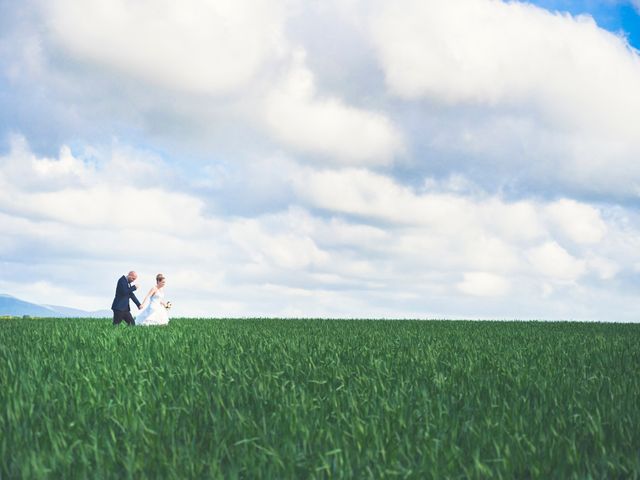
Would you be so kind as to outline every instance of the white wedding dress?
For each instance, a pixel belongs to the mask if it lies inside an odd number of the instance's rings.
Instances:
[[[140,312],[136,318],[136,325],[146,326],[165,325],[169,324],[169,318],[168,311],[160,302],[164,302],[164,294],[163,289],[160,289],[151,296],[149,304]]]

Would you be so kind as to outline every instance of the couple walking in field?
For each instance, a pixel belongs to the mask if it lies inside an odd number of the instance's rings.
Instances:
[[[171,303],[165,300],[164,292],[164,288],[166,281],[164,275],[160,273],[156,275],[156,285],[150,289],[141,303],[133,293],[139,288],[135,284],[137,277],[136,271],[131,271],[126,275],[121,276],[117,283],[115,297],[112,304],[113,316],[113,324],[118,326],[123,320],[129,325],[136,325],[136,320],[138,325],[148,326],[157,325],[167,325],[169,321],[168,309],[171,307]],[[130,299],[134,302],[141,311],[134,320],[130,310]]]

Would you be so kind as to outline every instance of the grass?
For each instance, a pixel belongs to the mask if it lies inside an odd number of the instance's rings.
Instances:
[[[640,478],[640,324],[434,321],[230,320],[177,319],[165,328],[113,327],[108,320],[10,319],[0,323],[0,478],[384,478]]]

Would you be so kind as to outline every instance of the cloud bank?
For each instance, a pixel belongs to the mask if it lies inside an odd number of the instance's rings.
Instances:
[[[551,201],[509,201],[495,194],[459,194],[431,185],[418,191],[404,187],[388,176],[354,168],[319,169],[288,160],[272,175],[286,178],[298,202],[284,210],[250,218],[207,214],[202,197],[175,190],[176,179],[157,158],[114,149],[99,163],[76,157],[65,146],[56,158],[42,158],[32,153],[23,138],[15,138],[10,153],[0,159],[2,168],[0,205],[4,230],[2,253],[10,274],[1,287],[15,288],[14,282],[27,284],[37,269],[44,266],[52,282],[24,288],[23,294],[36,294],[48,301],[57,301],[59,295],[77,300],[80,306],[95,306],[97,292],[108,298],[114,274],[136,267],[148,284],[158,269],[167,274],[182,311],[206,315],[210,310],[220,315],[260,315],[265,310],[274,315],[349,315],[355,307],[361,316],[436,316],[447,301],[464,298],[456,313],[467,316],[487,316],[497,304],[524,304],[512,314],[526,317],[528,307],[548,318],[572,295],[577,295],[592,314],[602,307],[589,295],[622,274],[634,275],[635,269],[627,261],[637,253],[639,232],[626,226],[631,215],[566,199]],[[120,176],[123,155],[142,172],[156,172],[153,185]],[[632,294],[617,291],[613,298]]]

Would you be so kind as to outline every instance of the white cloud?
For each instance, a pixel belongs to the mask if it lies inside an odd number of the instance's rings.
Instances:
[[[146,176],[130,176],[128,185],[122,183],[123,171],[128,175],[135,173],[136,159],[132,159],[131,164],[122,164],[117,168],[120,160],[117,154],[113,163],[101,172],[72,155],[68,147],[61,148],[59,159],[38,158],[30,152],[23,140],[17,139],[13,144],[12,150],[7,156],[0,158],[0,163],[3,167],[0,183],[3,187],[0,193],[0,208],[28,217],[61,222],[82,227],[123,229],[136,227],[154,230],[164,230],[177,228],[184,232],[192,232],[199,228],[202,205],[201,201],[177,192],[165,191],[150,182]],[[128,171],[130,165],[134,168]]]
[[[261,156],[265,147],[294,153],[307,162],[360,166],[386,166],[397,162],[436,174],[464,174],[492,189],[514,181],[522,189],[584,192],[631,197],[640,189],[640,132],[636,119],[640,113],[640,59],[620,38],[599,28],[590,18],[551,13],[526,3],[483,0],[371,2],[329,2],[312,6],[297,1],[209,3],[205,0],[193,0],[179,5],[145,0],[137,3],[64,0],[57,2],[35,1],[40,13],[24,15],[41,21],[21,27],[26,31],[6,35],[6,56],[16,85],[29,85],[43,93],[30,101],[49,110],[67,129],[56,141],[84,132],[100,135],[118,128],[138,130],[148,144],[171,149],[178,157],[186,150],[236,159]],[[329,42],[318,39],[334,18],[339,23],[340,33]]]
[[[597,273],[602,280],[609,280],[614,278],[621,270],[621,266],[610,260],[602,257],[595,256],[591,258],[587,258],[587,264],[589,269]]]
[[[131,117],[129,121],[140,122],[150,134],[183,135],[182,140],[196,138],[199,144],[220,146],[237,135],[260,142],[265,134],[287,149],[313,157],[314,161],[358,165],[381,165],[390,163],[404,150],[404,138],[382,108],[363,108],[340,96],[317,87],[312,71],[305,62],[303,47],[287,36],[286,21],[295,22],[306,11],[295,2],[251,0],[213,2],[194,0],[182,3],[142,1],[132,5],[122,0],[112,2],[63,0],[59,2],[39,2],[46,34],[42,39],[49,63],[43,62],[56,75],[37,74],[36,78],[68,97],[67,102],[89,103],[82,112],[93,117],[96,112],[83,112],[100,107],[99,114]],[[111,100],[97,101],[92,98],[99,89]],[[87,84],[92,88],[69,89],[68,84]],[[241,148],[251,149],[252,141],[241,141]],[[56,62],[56,57],[65,58],[69,62]]]
[[[11,184],[7,188],[18,186],[27,190],[37,189],[41,191],[49,191],[70,186],[78,186],[85,185],[88,179],[93,178],[94,174],[92,167],[74,157],[69,148],[65,146],[60,149],[59,158],[39,158],[31,152],[25,138],[14,134],[10,139],[10,152],[7,156],[0,158],[0,162],[3,168],[1,177],[11,180]]]
[[[108,306],[115,277],[131,267],[139,271],[145,290],[160,270],[170,279],[169,292],[176,303],[175,315],[283,315],[368,316],[485,315],[566,316],[568,297],[583,318],[601,318],[600,307],[581,294],[603,299],[598,282],[620,281],[638,261],[640,247],[637,222],[623,210],[604,216],[599,208],[573,201],[540,202],[528,201],[511,202],[469,187],[468,192],[455,192],[457,182],[426,181],[429,190],[417,191],[401,185],[389,177],[359,169],[317,170],[290,162],[278,162],[278,170],[262,172],[292,182],[292,195],[285,209],[244,218],[205,214],[207,199],[172,189],[173,173],[158,166],[158,158],[118,146],[111,152],[97,152],[93,164],[63,147],[58,158],[43,158],[32,153],[25,141],[15,141],[14,150],[0,158],[0,222],[3,232],[0,255],[13,260],[6,267],[8,281],[0,282],[3,291],[32,300],[95,309]],[[112,173],[130,158],[141,172],[159,171],[152,185],[136,186],[137,179]],[[13,182],[39,173],[37,183]],[[110,175],[119,180],[113,188]],[[320,207],[324,214],[312,213]]]
[[[507,203],[488,196],[470,197],[435,190],[418,193],[387,176],[360,169],[326,170],[299,169],[292,175],[292,182],[299,197],[318,207],[404,225],[428,226],[448,234],[461,234],[475,231],[480,224],[491,224],[494,231],[503,238],[529,241],[540,237],[543,233],[541,219],[534,206],[525,202]]]
[[[607,259],[613,248],[626,249],[622,247],[612,247],[616,235],[610,235],[613,227],[606,224],[598,208],[588,204],[566,199],[549,202],[519,201],[509,202],[496,195],[447,193],[428,181],[434,192],[416,192],[382,175],[354,169],[316,171],[309,169],[300,169],[292,175],[297,195],[313,206],[341,214],[352,215],[383,225],[396,233],[388,239],[397,255],[407,259],[406,269],[417,267],[435,268],[445,271],[457,271],[473,268],[489,274],[526,275],[561,282],[572,282],[592,271],[602,278],[611,278],[619,272],[621,257],[614,254],[615,259]],[[470,281],[463,284],[469,289],[478,282]],[[594,250],[602,249],[602,255],[594,257]]]
[[[640,55],[628,46],[623,38],[599,28],[591,17],[552,13],[527,3],[484,0],[436,1],[401,0],[397,2],[381,2],[371,21],[371,36],[390,92],[408,102],[425,105],[424,116],[429,119],[434,106],[448,114],[444,119],[436,117],[427,131],[442,153],[469,159],[469,163],[509,179],[525,178],[543,185],[577,186],[585,191],[621,195],[634,195],[640,184],[640,168],[636,160],[640,152],[640,124],[635,120],[640,114]]]
[[[561,282],[573,282],[586,273],[586,261],[575,258],[564,249],[564,248],[554,241],[549,241],[541,245],[531,249],[527,252],[527,256],[533,268],[537,271],[553,280]]]
[[[55,42],[78,59],[152,84],[192,93],[219,94],[236,90],[253,80],[265,62],[280,55],[283,48],[282,30],[284,22],[284,5],[279,1],[243,0],[209,2],[205,0],[193,0],[181,2],[143,0],[133,3],[122,0],[105,2],[97,0],[62,0],[54,2],[42,2],[48,30]]]
[[[361,109],[350,106],[338,98],[320,95],[316,90],[312,73],[304,64],[304,53],[298,52],[295,57],[294,64],[281,85],[277,85],[266,100],[265,111],[266,123],[276,137],[286,144],[299,151],[322,156],[331,162],[350,164],[369,164],[373,165],[390,163],[395,155],[402,151],[403,143],[400,133],[384,114]]]
[[[389,86],[396,94],[409,98],[425,97],[450,103],[475,103],[540,109],[542,114],[576,126],[597,125],[598,129],[611,129],[630,138],[638,134],[637,122],[633,122],[634,113],[640,108],[640,59],[624,43],[622,39],[599,28],[591,17],[554,14],[530,4],[484,0],[474,0],[422,2],[414,0],[386,3],[373,21],[372,31]]]
[[[321,265],[329,259],[329,255],[319,249],[313,239],[303,233],[294,233],[296,229],[288,228],[279,229],[287,233],[273,232],[267,232],[259,220],[240,220],[232,224],[230,234],[232,239],[248,254],[255,263],[259,264],[268,263],[280,268],[284,268],[293,270],[303,269],[311,265]]]
[[[484,272],[465,272],[463,281],[456,286],[463,292],[471,295],[480,296],[500,296],[506,294],[509,289],[509,283],[503,278],[497,275]]]
[[[600,242],[606,233],[606,226],[597,209],[591,206],[567,199],[563,199],[552,203],[546,207],[547,214],[559,230],[570,239],[576,243],[591,244]]]

